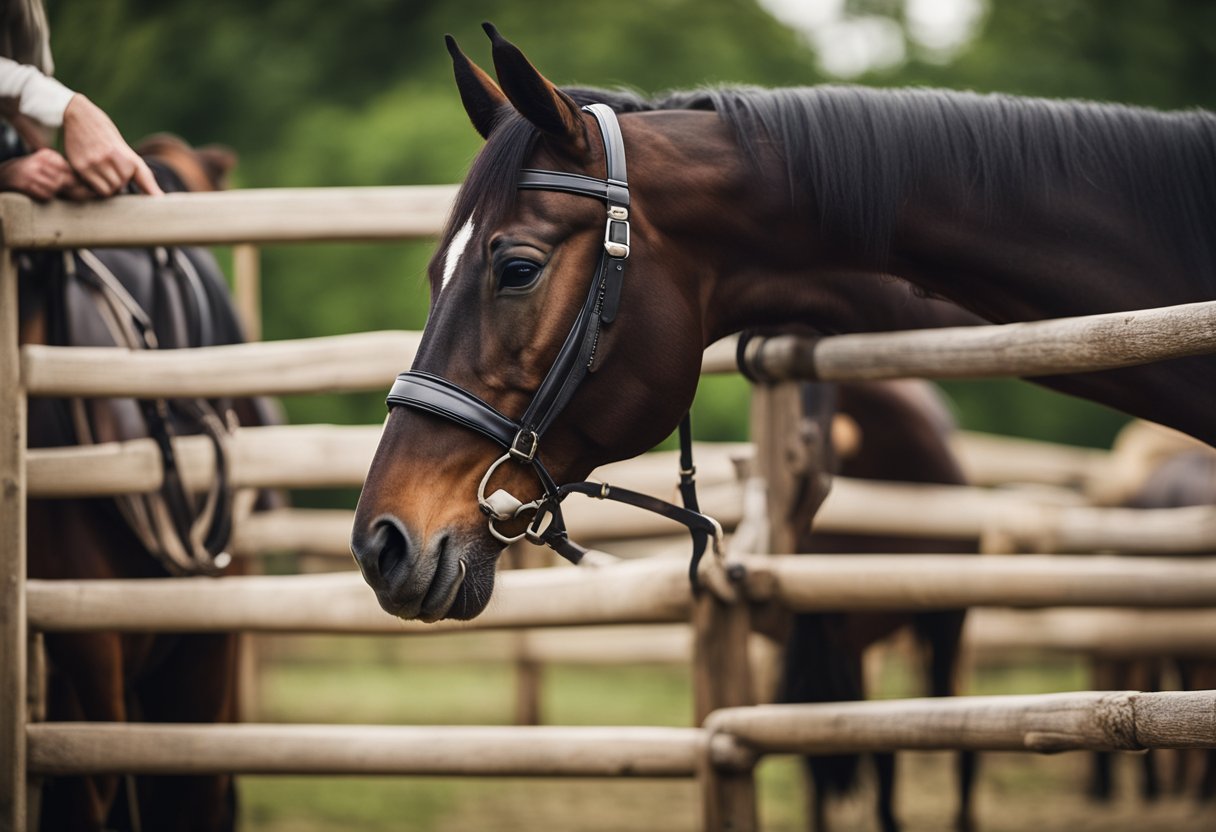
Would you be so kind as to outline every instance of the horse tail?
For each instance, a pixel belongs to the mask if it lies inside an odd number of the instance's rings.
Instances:
[[[864,696],[861,651],[847,643],[846,616],[838,613],[797,614],[786,649],[780,701],[788,703],[804,703],[863,700]],[[860,758],[858,754],[809,756],[804,759],[818,795],[842,795],[851,791],[857,780]]]

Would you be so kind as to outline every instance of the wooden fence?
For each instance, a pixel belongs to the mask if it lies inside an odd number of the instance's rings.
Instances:
[[[0,195],[4,247],[0,261],[0,565],[0,831],[26,828],[26,773],[238,771],[585,776],[697,776],[702,784],[706,829],[752,829],[756,823],[752,766],[767,752],[950,747],[1028,749],[1216,746],[1216,694],[1072,694],[1063,708],[1060,697],[989,698],[756,708],[752,705],[747,661],[748,601],[804,610],[993,606],[1204,607],[1216,602],[1216,563],[1204,559],[1059,557],[999,558],[788,556],[793,532],[781,518],[790,498],[783,460],[792,392],[787,383],[757,389],[753,401],[754,448],[752,468],[767,481],[767,556],[742,557],[714,576],[718,592],[690,599],[682,564],[657,560],[504,574],[490,609],[473,625],[404,623],[383,614],[356,575],[87,582],[26,582],[25,524],[26,496],[104,495],[156,488],[159,462],[147,443],[28,452],[24,449],[27,395],[237,395],[385,389],[416,346],[416,333],[383,333],[157,354],[18,345],[17,280],[11,249],[95,245],[397,239],[434,236],[454,194],[450,187],[251,192],[116,199],[101,205],[35,205],[18,196]],[[436,728],[30,724],[27,709],[30,633],[72,630],[238,629],[277,632],[439,632],[452,629],[561,627],[625,623],[690,622],[697,716],[705,724],[690,729]],[[1111,316],[943,333],[944,342],[922,333],[754,343],[748,359],[769,376],[872,377],[911,373],[941,376],[944,356],[967,373],[1015,375],[1094,369],[1216,350],[1216,302]],[[912,502],[923,533],[981,537],[991,526],[1034,527],[1031,549],[1055,545],[1147,551],[1211,551],[1212,513],[1122,514],[967,490],[949,492],[967,511],[935,516],[926,506],[941,494],[845,482],[824,512],[824,527],[855,528],[865,519],[857,507],[875,499]],[[375,431],[311,427],[242,431],[235,443],[233,477],[241,484],[306,486],[357,482],[365,469]],[[325,552],[344,548],[350,515],[294,513],[263,518],[238,531],[237,544],[248,552],[300,541],[283,536],[284,523],[307,525]],[[737,522],[741,497],[728,472],[730,451],[717,457],[710,508]],[[1050,482],[1085,481],[1102,458],[1083,453],[1043,466]],[[205,483],[214,464],[203,444],[184,440],[180,446],[188,483]],[[629,482],[655,483],[653,459],[617,469]],[[570,517],[605,540],[614,536],[596,511]],[[1162,546],[1132,527],[1184,529]],[[725,371],[725,344],[707,351],[706,371]],[[286,444],[318,454],[326,466],[277,451]]]

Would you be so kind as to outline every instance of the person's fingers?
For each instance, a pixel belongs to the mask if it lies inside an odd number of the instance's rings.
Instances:
[[[56,167],[53,172],[53,178],[54,190],[56,193],[74,183],[76,180],[75,174],[70,167],[63,169]]]
[[[50,182],[39,177],[33,177],[27,182],[25,190],[31,196],[40,201],[47,201],[53,196],[56,190]]]
[[[86,185],[96,193],[104,195],[109,186],[102,175],[99,168],[95,166],[80,166],[74,168],[77,175]]]
[[[152,172],[146,163],[142,158],[137,157],[136,166],[134,174],[134,182],[145,194],[158,196],[164,194],[156,180]]]
[[[65,176],[71,176],[73,171],[66,158],[54,151],[48,151],[48,155],[44,158],[44,163],[46,167],[53,170],[59,174]]]
[[[124,181],[119,173],[112,165],[103,164],[81,172],[85,180],[99,195],[108,197],[116,193],[123,185]]]

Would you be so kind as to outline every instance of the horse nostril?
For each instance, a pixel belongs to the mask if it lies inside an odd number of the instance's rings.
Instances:
[[[406,536],[398,521],[392,518],[384,518],[377,521],[373,526],[374,532],[373,538],[378,545],[377,566],[378,573],[383,577],[387,577],[402,564],[408,561],[410,547]]]

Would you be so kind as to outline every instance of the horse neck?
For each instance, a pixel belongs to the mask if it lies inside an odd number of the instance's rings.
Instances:
[[[866,328],[934,325],[914,309],[907,324],[899,324],[898,299],[873,288],[874,275],[894,275],[951,300],[989,321],[1006,322],[1136,309],[1211,299],[1215,277],[1205,236],[1193,234],[1195,208],[1208,203],[1205,167],[1188,168],[1174,159],[1198,150],[1197,129],[1175,135],[1167,117],[1133,111],[1107,115],[1130,120],[1122,129],[1145,129],[1144,151],[1150,158],[1119,162],[1127,149],[1091,153],[1096,162],[1069,160],[1075,150],[1049,133],[1021,154],[1010,151],[1007,141],[977,137],[975,152],[939,153],[929,149],[943,128],[909,119],[877,136],[868,121],[892,103],[876,92],[865,106],[839,109],[838,133],[860,137],[858,142],[825,142],[777,152],[759,142],[759,160],[748,162],[729,127],[701,124],[688,140],[697,150],[673,161],[694,174],[679,184],[708,181],[704,167],[723,178],[704,190],[701,250],[718,250],[714,305],[728,317],[724,329],[752,326],[784,317],[800,321],[825,314],[821,307],[873,300],[879,307],[867,313]],[[998,120],[974,126],[981,133],[1039,129],[1036,121]],[[846,330],[863,322],[845,315],[829,329]],[[850,285],[850,276],[869,275],[871,286]],[[1058,163],[1042,161],[1054,153],[1064,157]]]
[[[1167,247],[1149,234],[1131,206],[1113,203],[1092,189],[1082,188],[1072,193],[1057,193],[1028,201],[1021,193],[986,209],[961,212],[950,200],[951,185],[943,184],[907,202],[896,223],[886,268],[893,274],[966,307],[990,321],[1001,323],[1149,308],[1209,299],[1194,278],[1194,269],[1177,249]]]
[[[744,160],[728,129],[704,121],[694,139],[668,162],[687,172],[679,181],[669,181],[655,194],[640,192],[638,202],[655,208],[647,217],[662,230],[669,251],[663,251],[674,274],[688,275],[688,295],[700,299],[705,343],[742,329],[797,325],[829,333],[1019,321],[1148,308],[1212,299],[1205,285],[1213,277],[1195,267],[1202,257],[1163,245],[1145,227],[1135,206],[1115,203],[1096,188],[1061,181],[1039,197],[1012,192],[969,211],[957,198],[949,171],[929,180],[902,207],[893,224],[890,249],[878,254],[859,252],[821,233],[825,225],[813,209],[795,207],[785,166],[771,159],[758,168]],[[1211,386],[1212,358],[1193,358],[1106,372],[1041,379],[1040,383],[1170,426],[1216,445],[1216,389]],[[915,296],[893,276],[954,302],[960,309]],[[641,191],[651,178],[635,175]]]

